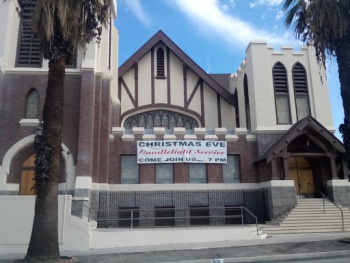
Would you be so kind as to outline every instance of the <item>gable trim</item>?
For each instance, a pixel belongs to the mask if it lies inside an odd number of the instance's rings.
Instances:
[[[161,31],[159,31],[148,41],[138,50],[126,61],[119,67],[118,71],[119,77],[123,76],[132,66],[135,61],[138,61],[156,45],[161,42],[181,60],[196,74],[205,82],[217,93],[231,105],[234,105],[233,95],[230,93],[220,85],[210,76],[197,64],[186,54],[167,36]]]
[[[310,116],[308,116],[301,120],[295,124],[284,134],[263,154],[255,161],[260,161],[266,159],[267,163],[268,163],[275,158],[279,156],[277,155],[282,151],[296,138],[303,134],[307,134],[311,132],[305,132],[306,127],[312,127],[313,129],[311,133],[313,135],[317,134],[319,138],[322,138],[328,142],[327,144],[332,147],[337,149],[338,152],[344,153],[345,151],[344,147],[341,141],[339,140],[321,124],[317,120]]]

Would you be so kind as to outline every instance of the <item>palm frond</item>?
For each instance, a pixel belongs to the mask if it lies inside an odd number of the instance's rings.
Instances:
[[[348,0],[297,0],[285,0],[284,3],[283,8],[286,12],[284,22],[287,27],[293,24],[294,34],[306,44],[313,44],[315,47],[317,57],[319,61],[324,63],[327,55],[333,55],[337,47],[337,42],[344,37],[350,35],[350,1]]]
[[[46,49],[55,52],[61,48],[67,52],[73,52],[78,49],[85,49],[87,44],[91,42],[94,39],[99,40],[102,32],[102,28],[107,25],[110,19],[114,18],[114,0],[37,0],[37,5],[32,18],[32,28]]]
[[[283,5],[282,10],[284,10],[285,11],[289,9],[293,2],[294,2],[299,0],[285,0],[284,4]]]

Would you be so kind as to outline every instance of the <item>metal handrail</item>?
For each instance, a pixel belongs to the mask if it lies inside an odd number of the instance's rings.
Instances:
[[[310,196],[309,186],[311,185],[314,189],[315,190],[322,195],[323,204],[324,214],[325,212],[325,202],[324,200],[326,199],[340,210],[341,214],[342,222],[342,231],[345,231],[344,222],[343,210],[331,200],[323,193],[311,183],[309,181],[308,184],[308,193]]]
[[[222,216],[218,215],[198,216],[190,216],[189,208],[167,208],[145,209],[137,209],[133,208],[120,210],[118,208],[106,210],[90,210],[90,214],[98,212],[111,212],[115,211],[122,212],[129,212],[131,217],[117,218],[97,218],[91,220],[100,221],[131,221],[130,224],[131,229],[134,228],[133,221],[136,220],[152,220],[159,219],[157,220],[174,219],[182,219],[186,220],[186,224],[188,229],[190,226],[190,219],[213,218],[242,218],[242,227],[244,227],[244,215],[243,210],[250,214],[255,220],[256,227],[258,236],[259,232],[258,220],[256,216],[244,206],[233,206],[231,207],[208,207],[208,209],[212,211],[226,209],[237,210],[241,211],[240,215],[226,215]],[[182,216],[166,217],[168,216],[160,217],[135,217],[135,211],[139,212],[139,216],[143,212],[150,212],[157,210],[164,210],[181,211],[185,214]],[[191,210],[198,210],[203,209],[203,207],[191,207]]]
[[[250,211],[245,207],[243,206],[241,206],[241,209],[243,209],[247,212],[252,216],[255,218],[256,225],[257,231],[257,235],[259,235],[258,226],[258,221],[256,216]],[[243,214],[241,211],[242,217],[242,226],[243,224]]]
[[[72,201],[76,202],[80,204],[82,208],[85,207],[88,211],[88,221],[90,221],[90,217],[91,207],[84,204],[84,201],[75,199],[74,198],[73,196]]]

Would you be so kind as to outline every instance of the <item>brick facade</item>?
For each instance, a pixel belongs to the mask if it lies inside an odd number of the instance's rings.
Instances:
[[[60,182],[69,185],[69,192],[84,199],[85,203],[96,209],[106,206],[109,195],[115,192],[122,195],[111,200],[121,200],[116,208],[132,206],[151,209],[157,206],[168,206],[186,209],[192,206],[205,206],[246,205],[257,211],[266,208],[266,217],[271,219],[279,216],[295,205],[296,193],[286,160],[294,156],[302,156],[311,164],[314,176],[314,185],[338,198],[335,192],[326,185],[328,181],[335,178],[343,178],[348,171],[342,167],[344,150],[341,143],[319,122],[311,116],[282,127],[270,120],[276,115],[275,109],[268,113],[269,118],[257,119],[261,113],[258,87],[267,88],[260,83],[250,84],[252,97],[250,101],[252,129],[247,129],[245,122],[244,100],[240,99],[239,106],[233,100],[239,98],[233,87],[243,88],[242,75],[252,76],[255,72],[247,72],[246,64],[259,64],[253,59],[244,63],[237,74],[207,74],[167,37],[160,31],[119,68],[119,72],[104,72],[95,60],[94,52],[103,52],[102,48],[91,51],[91,57],[80,68],[66,71],[63,140],[64,149]],[[41,120],[47,82],[46,69],[24,70],[5,70],[0,68],[0,176],[7,179],[0,181],[0,194],[19,194],[16,188],[20,184],[23,161],[35,153],[31,142],[37,130],[38,122],[26,126],[19,123],[24,117],[27,94],[33,87],[39,92],[40,100],[38,121]],[[142,140],[192,140],[227,141],[227,154],[238,156],[238,166],[239,182],[225,184],[223,174],[223,164],[205,163],[207,177],[205,183],[190,182],[190,165],[186,163],[173,163],[173,183],[161,184],[156,182],[156,164],[137,164],[138,174],[138,184],[122,184],[121,161],[123,155],[138,155],[136,142]],[[133,129],[124,129],[123,124],[127,118],[148,111],[168,111],[178,114],[205,126],[186,129],[186,123],[170,128],[158,124],[151,128],[137,124]],[[167,70],[165,78],[160,79],[153,76],[156,62],[154,48],[162,45],[167,52]],[[241,127],[235,123],[237,107],[239,107]],[[73,207],[77,214],[83,212],[77,202]],[[275,181],[285,181],[290,184],[275,186]],[[250,44],[248,50],[264,46]],[[163,199],[159,202],[158,195],[163,195]],[[253,200],[258,195],[260,200]],[[274,100],[272,93],[269,99]],[[234,199],[231,192],[237,195]],[[328,118],[323,122],[328,124]],[[295,147],[294,142],[300,143]]]

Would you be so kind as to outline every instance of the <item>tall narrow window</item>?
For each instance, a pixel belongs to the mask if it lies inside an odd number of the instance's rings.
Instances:
[[[124,184],[138,184],[139,182],[139,167],[137,163],[137,157],[134,155],[125,155],[121,156],[121,183]]]
[[[240,183],[240,159],[239,155],[228,155],[227,158],[227,163],[225,164],[223,164],[223,182],[226,183]]]
[[[235,90],[235,103],[234,107],[235,106],[236,122],[236,127],[240,127],[239,109],[238,93],[237,88]]]
[[[39,94],[36,89],[32,89],[28,94],[26,102],[25,118],[36,119],[38,118],[39,108]]]
[[[198,163],[190,163],[189,166],[189,183],[207,183],[207,168],[206,164]]]
[[[248,85],[248,81],[246,73],[244,76],[244,91],[245,105],[246,123],[246,127],[247,129],[251,129],[251,124],[250,111],[249,98]]]
[[[163,163],[159,163],[157,164],[156,165],[156,183],[159,184],[172,184],[174,180],[173,177],[173,164]]]
[[[307,82],[307,77],[305,68],[298,62],[293,66],[292,74],[293,76],[293,83],[294,87],[295,99],[297,115],[297,119],[300,120],[304,118],[305,117],[310,115],[310,109],[309,98]]]
[[[42,55],[40,45],[40,41],[36,38],[31,29],[31,20],[33,12],[37,2],[37,0],[31,1],[23,1],[22,5],[23,5],[21,12],[21,21],[20,25],[18,42],[16,66],[21,67],[42,67]]]
[[[165,75],[164,58],[164,50],[162,48],[158,48],[157,51],[157,77],[164,77]]]
[[[287,72],[283,64],[279,62],[278,62],[274,65],[273,70],[273,80],[275,99],[276,112],[277,124],[290,124],[291,122],[290,106],[289,101],[289,96],[287,76]]]

